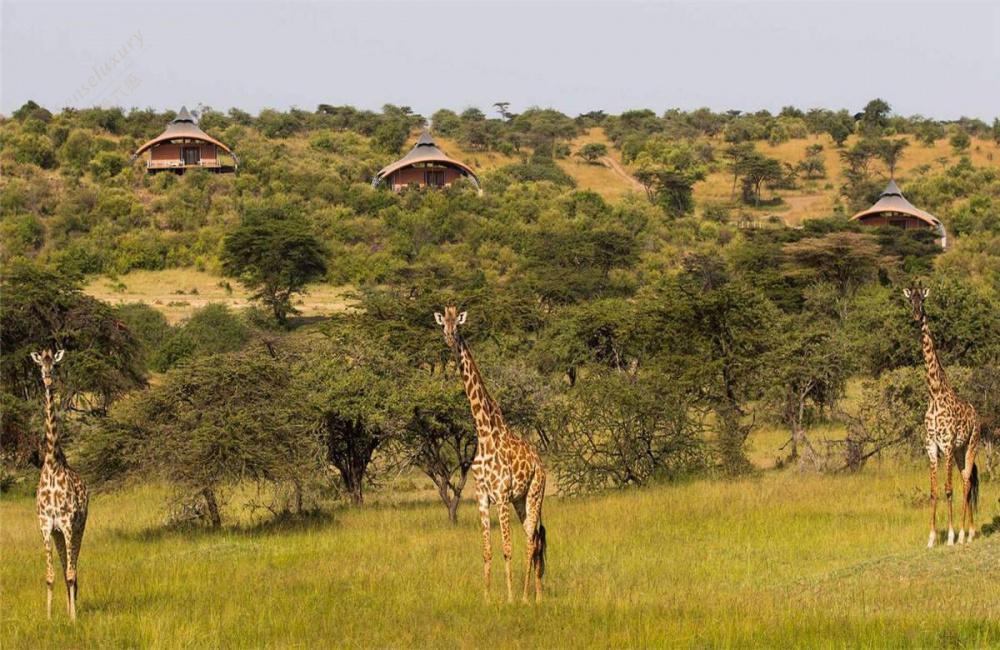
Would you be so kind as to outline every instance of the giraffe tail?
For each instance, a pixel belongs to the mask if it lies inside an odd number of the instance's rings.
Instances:
[[[979,493],[979,481],[977,464],[973,463],[971,470],[970,483],[970,489],[969,500],[971,509],[974,513],[978,507]]]
[[[539,525],[535,532],[534,541],[535,546],[534,553],[532,557],[532,564],[537,566],[539,577],[544,576],[547,544],[546,543],[546,530],[539,516]]]

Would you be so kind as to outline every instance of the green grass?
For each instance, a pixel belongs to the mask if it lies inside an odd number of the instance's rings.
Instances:
[[[997,647],[1000,643],[1000,536],[978,539],[970,546],[925,549],[927,511],[902,496],[926,484],[926,472],[917,465],[901,469],[875,466],[856,476],[812,476],[790,471],[765,473],[736,481],[709,480],[581,498],[547,497],[545,514],[549,545],[546,599],[540,606],[502,603],[502,563],[495,525],[493,602],[483,603],[478,525],[472,504],[463,503],[458,527],[448,525],[443,507],[427,498],[413,501],[384,488],[364,510],[340,509],[307,524],[183,533],[161,528],[163,491],[150,486],[94,497],[80,569],[81,596],[77,626],[68,623],[61,591],[52,623],[44,621],[43,552],[30,496],[6,497],[1,504],[2,647],[487,647]],[[984,483],[979,520],[996,515],[1000,484]],[[515,535],[515,584],[522,576],[523,535]]]

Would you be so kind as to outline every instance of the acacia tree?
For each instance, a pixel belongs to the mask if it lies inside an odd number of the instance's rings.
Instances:
[[[798,165],[798,169],[802,171],[807,179],[822,178],[826,176],[826,169],[825,162],[822,156],[823,148],[822,144],[814,144],[807,147],[805,157]]]
[[[643,186],[650,201],[660,206],[668,216],[677,217],[687,214],[693,209],[693,184],[705,178],[706,172],[704,165],[700,164],[690,146],[655,141],[646,145],[645,149],[635,159],[636,171],[633,175]]]
[[[311,430],[320,438],[326,460],[338,470],[345,489],[354,505],[362,506],[364,485],[369,478],[369,469],[375,452],[401,428],[402,417],[398,409],[399,374],[405,371],[405,360],[382,339],[369,330],[359,316],[347,316],[335,320],[322,332],[314,332],[292,341],[287,352],[301,394],[305,395],[302,410]]]
[[[587,162],[591,164],[596,164],[600,158],[607,155],[607,147],[604,143],[589,143],[581,147],[577,154]]]
[[[3,297],[0,317],[3,351],[0,361],[3,400],[2,419],[2,450],[15,466],[41,462],[37,453],[42,427],[33,425],[33,418],[38,415],[43,389],[36,367],[29,354],[44,348],[65,349],[67,354],[57,373],[57,393],[60,399],[59,410],[71,409],[86,416],[104,416],[113,401],[123,394],[146,384],[140,344],[110,306],[85,294],[63,274],[58,274],[28,262],[17,262],[6,268],[0,293]]]
[[[846,232],[835,232],[818,237],[809,237],[783,245],[782,251],[784,256],[783,274],[788,278],[806,284],[818,282],[830,283],[835,289],[832,293],[839,297],[849,296],[864,284],[877,278],[879,271],[893,268],[897,260],[884,254],[875,239],[866,233]]]
[[[780,183],[785,178],[785,168],[779,160],[764,155],[755,151],[744,156],[738,165],[738,174],[742,181],[742,198],[745,203],[753,203],[755,207],[759,206],[762,186],[766,184],[772,186]]]
[[[820,469],[821,460],[805,432],[810,416],[810,404],[816,409],[831,405],[843,393],[850,368],[846,345],[835,336],[833,323],[817,314],[807,312],[800,317],[789,319],[781,328],[784,334],[777,339],[769,364],[773,371],[767,390],[767,401],[781,422],[791,429],[789,461],[798,462],[800,468]]]
[[[649,289],[640,318],[647,344],[662,366],[671,370],[684,384],[698,388],[699,401],[714,412],[720,465],[728,473],[739,473],[749,470],[751,466],[745,452],[745,443],[754,426],[749,407],[750,402],[760,398],[770,375],[769,354],[774,345],[778,315],[772,303],[759,291],[732,277],[719,261],[706,256],[690,255],[683,260],[684,272]]]
[[[873,161],[879,152],[878,141],[870,139],[863,139],[849,149],[840,151],[839,153],[845,167],[844,174],[846,180],[841,192],[848,198],[852,209],[860,209],[871,204],[881,188],[880,183],[873,178],[871,167]]]
[[[300,411],[289,368],[262,349],[200,357],[168,372],[159,384],[116,405],[108,424],[94,429],[81,452],[81,467],[98,482],[110,482],[133,476],[158,476],[175,487],[174,504],[181,505],[201,500],[199,507],[213,527],[221,526],[226,489],[245,481],[272,484],[291,483],[300,494],[296,501],[301,505],[301,485],[319,471],[320,446]]]
[[[493,104],[499,114],[504,121],[509,121],[515,116],[509,112],[510,102],[504,101],[498,101]]]
[[[477,439],[460,380],[442,373],[433,373],[417,370],[412,375],[404,390],[400,394],[401,407],[408,415],[397,440],[399,457],[407,464],[417,467],[429,477],[437,489],[439,497],[447,509],[450,523],[457,524],[457,513],[461,498],[476,451]]]
[[[737,185],[744,163],[747,158],[755,153],[755,148],[753,142],[737,142],[726,147],[723,151],[723,156],[727,162],[727,167],[733,175],[731,198],[735,196]]]
[[[624,373],[597,373],[578,383],[563,402],[557,430],[556,472],[560,487],[572,493],[611,487],[641,486],[657,479],[672,479],[704,467],[706,458],[701,417],[686,395],[678,389],[676,382],[658,382],[652,377],[635,378]]]
[[[895,170],[899,160],[902,156],[903,152],[909,145],[909,140],[905,138],[891,139],[883,138],[878,140],[875,146],[876,155],[883,160],[888,169],[890,177],[894,177]]]
[[[253,292],[252,299],[261,301],[269,307],[280,324],[287,324],[287,314],[297,313],[290,300],[294,294],[303,292],[307,283],[324,277],[327,270],[325,249],[312,233],[309,223],[293,205],[259,204],[245,209],[241,224],[225,239],[221,258],[223,273],[238,279],[245,287]]]

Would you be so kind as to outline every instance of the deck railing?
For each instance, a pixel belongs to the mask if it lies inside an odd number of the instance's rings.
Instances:
[[[217,160],[203,160],[196,163],[185,163],[183,160],[178,159],[174,160],[147,160],[147,168],[163,169],[176,168],[192,168],[197,167],[212,168],[223,167],[221,161]]]

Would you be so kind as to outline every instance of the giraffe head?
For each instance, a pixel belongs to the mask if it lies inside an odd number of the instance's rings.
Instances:
[[[64,354],[64,350],[59,350],[54,353],[51,349],[46,349],[40,352],[32,352],[31,357],[36,364],[40,367],[44,385],[48,388],[52,383],[52,368],[63,359]]]
[[[456,345],[456,337],[459,326],[465,323],[468,313],[464,311],[459,313],[456,306],[446,306],[444,314],[437,312],[434,314],[436,323],[442,326],[446,343],[453,349]]]
[[[904,296],[909,300],[911,306],[913,319],[918,322],[922,321],[924,314],[924,309],[923,304],[925,299],[929,296],[930,290],[919,286],[903,289]]]

